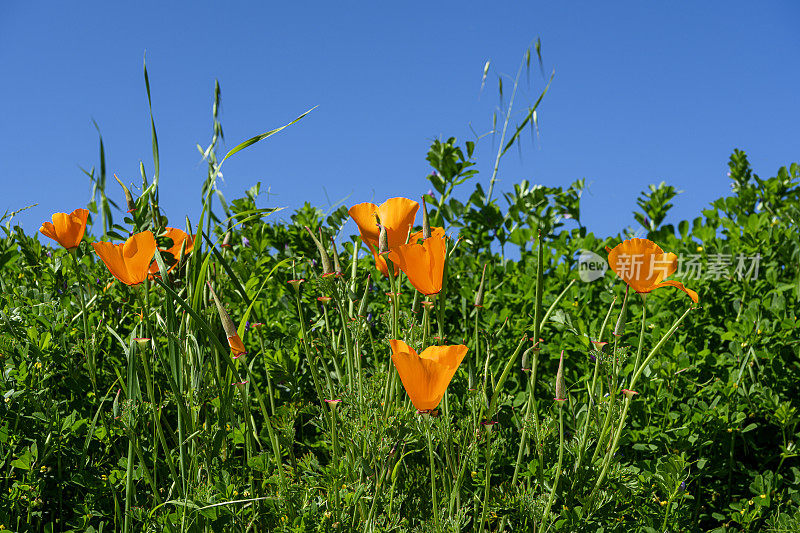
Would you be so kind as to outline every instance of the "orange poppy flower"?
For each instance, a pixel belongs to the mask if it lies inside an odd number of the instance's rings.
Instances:
[[[221,303],[212,287],[210,283],[206,282],[215,302],[232,354],[236,358],[247,353],[242,340],[238,334],[236,327],[234,323]]]
[[[350,208],[349,213],[357,225],[363,242],[368,245],[376,261],[376,267],[382,272],[384,276],[388,276],[388,268],[384,258],[378,255],[380,229],[377,222],[378,218],[387,231],[389,251],[400,245],[405,244],[410,230],[413,225],[419,205],[416,201],[399,197],[389,199],[379,206],[371,203],[361,203]],[[395,275],[399,271],[395,265]]]
[[[445,233],[444,228],[440,227],[431,227],[431,237],[445,237]],[[421,239],[423,239],[423,231],[421,230],[411,234],[409,239],[409,243],[417,243]]]
[[[665,279],[677,270],[677,256],[673,253],[664,253],[658,245],[649,240],[635,238],[624,241],[611,250],[607,246],[609,267],[633,289],[637,292],[644,294],[661,287],[672,286],[686,293],[695,303],[699,302],[697,292],[686,288],[680,282]]]
[[[43,222],[39,231],[46,236],[55,240],[65,248],[70,250],[78,247],[84,235],[89,211],[80,207],[69,214],[63,213],[54,213],[51,218],[52,222]]]
[[[156,243],[155,238],[149,230],[136,234],[127,239],[125,243],[115,245],[108,242],[98,242],[92,243],[94,250],[103,261],[113,276],[127,285],[137,285],[146,279],[149,266],[156,249]]]
[[[422,353],[418,354],[404,342],[399,340],[390,340],[392,351],[392,360],[399,374],[404,387],[414,406],[420,411],[430,411],[438,406],[452,378],[469,349],[464,345],[432,346],[425,349]]]
[[[166,248],[158,247],[159,251],[162,255],[166,253],[171,255],[174,261],[168,268],[169,273],[179,264],[182,259],[192,251],[195,237],[189,235],[180,229],[167,227],[164,234],[160,236],[170,239],[173,243],[172,246]],[[159,274],[159,270],[158,263],[154,261],[150,264],[149,273],[151,277]],[[165,258],[165,259],[169,265],[169,259]],[[186,244],[184,249],[183,245],[184,240]],[[180,254],[183,247],[183,255]]]
[[[426,295],[436,294],[441,291],[446,252],[445,239],[441,236],[433,236],[424,240],[422,244],[412,243],[404,244],[389,252],[389,259],[395,264],[407,275],[410,282],[417,290]]]

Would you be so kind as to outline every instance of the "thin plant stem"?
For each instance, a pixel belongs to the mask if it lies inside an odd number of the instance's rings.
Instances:
[[[555,476],[546,507],[542,516],[542,522],[539,531],[546,531],[546,526],[558,486],[563,461],[564,441],[563,408],[564,401],[558,401],[559,411],[559,452],[557,466]]]

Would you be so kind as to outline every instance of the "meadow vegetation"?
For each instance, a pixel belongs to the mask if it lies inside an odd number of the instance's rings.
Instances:
[[[691,221],[664,224],[678,191],[663,183],[642,192],[634,218],[642,228],[636,239],[629,229],[608,237],[595,235],[581,223],[582,179],[562,188],[521,182],[504,192],[494,191],[500,159],[535,121],[538,99],[513,126],[509,105],[492,176],[484,182],[475,170],[475,143],[436,139],[427,155],[431,192],[416,199],[388,199],[379,205],[357,202],[325,212],[308,204],[290,214],[261,204],[260,183],[228,202],[216,186],[224,160],[283,128],[247,140],[221,157],[217,86],[212,141],[202,152],[208,165],[199,220],[167,220],[159,203],[158,141],[152,120],[153,172],[108,188],[105,155],[91,171],[92,199],[85,211],[55,215],[38,236],[25,233],[6,213],[0,243],[0,529],[11,531],[361,531],[800,531],[800,472],[797,459],[800,353],[798,310],[800,299],[800,166],[793,164],[764,180],[754,173],[744,152],[735,149],[729,161],[731,189]],[[584,251],[596,253],[611,266],[590,282],[581,270]],[[662,261],[663,271],[640,275],[624,265],[635,255]],[[341,230],[351,218],[358,224],[358,236]]]

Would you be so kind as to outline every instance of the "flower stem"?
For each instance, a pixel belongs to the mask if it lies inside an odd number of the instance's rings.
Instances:
[[[426,430],[428,445],[430,469],[432,507],[434,518],[434,523],[437,531],[441,531],[439,516],[439,511],[436,492],[435,479],[435,469],[432,436],[432,425],[433,421],[429,415],[423,415],[430,419],[426,421]]]
[[[540,531],[546,531],[546,526],[557,489],[559,481],[563,459],[564,441],[563,408],[563,401],[559,401],[559,435],[560,439],[558,461],[555,477],[546,507],[542,517],[542,523],[540,527]]]

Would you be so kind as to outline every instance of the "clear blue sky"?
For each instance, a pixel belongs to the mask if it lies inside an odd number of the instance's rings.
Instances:
[[[387,8],[384,2],[236,2],[205,4],[182,2],[3,2],[0,6],[0,100],[3,104],[0,149],[3,163],[0,213],[39,203],[18,218],[30,233],[53,213],[83,207],[89,199],[89,182],[79,168],[98,164],[98,138],[91,119],[98,122],[105,140],[108,171],[137,184],[140,159],[152,174],[149,122],[141,63],[146,50],[161,157],[161,204],[176,225],[199,215],[200,189],[206,171],[195,146],[209,143],[214,79],[221,81],[226,147],[287,122],[312,106],[320,106],[301,122],[225,163],[223,193],[231,200],[260,180],[274,195],[259,205],[297,207],[305,200],[322,207],[348,196],[347,205],[394,196],[418,197],[428,190],[426,152],[432,139],[455,136],[462,142],[491,129],[491,115],[498,103],[497,75],[515,75],[525,49],[540,36],[546,74],[555,69],[555,79],[539,110],[540,137],[534,142],[526,135],[521,153],[509,153],[500,169],[500,191],[523,179],[548,185],[566,185],[580,177],[590,184],[583,203],[584,225],[602,237],[636,224],[631,214],[638,193],[650,183],[667,182],[683,190],[668,222],[696,216],[710,201],[729,191],[726,162],[734,147],[746,150],[758,174],[768,178],[781,166],[800,159],[798,88],[800,84],[800,5],[795,2],[663,1],[618,2],[402,2]],[[490,135],[478,143],[479,179],[488,182],[496,148]],[[519,109],[533,101],[545,83],[537,68],[531,71],[531,89],[518,99]],[[480,91],[482,68],[489,58],[492,62],[485,89]],[[108,189],[122,203],[121,191],[112,179]]]

